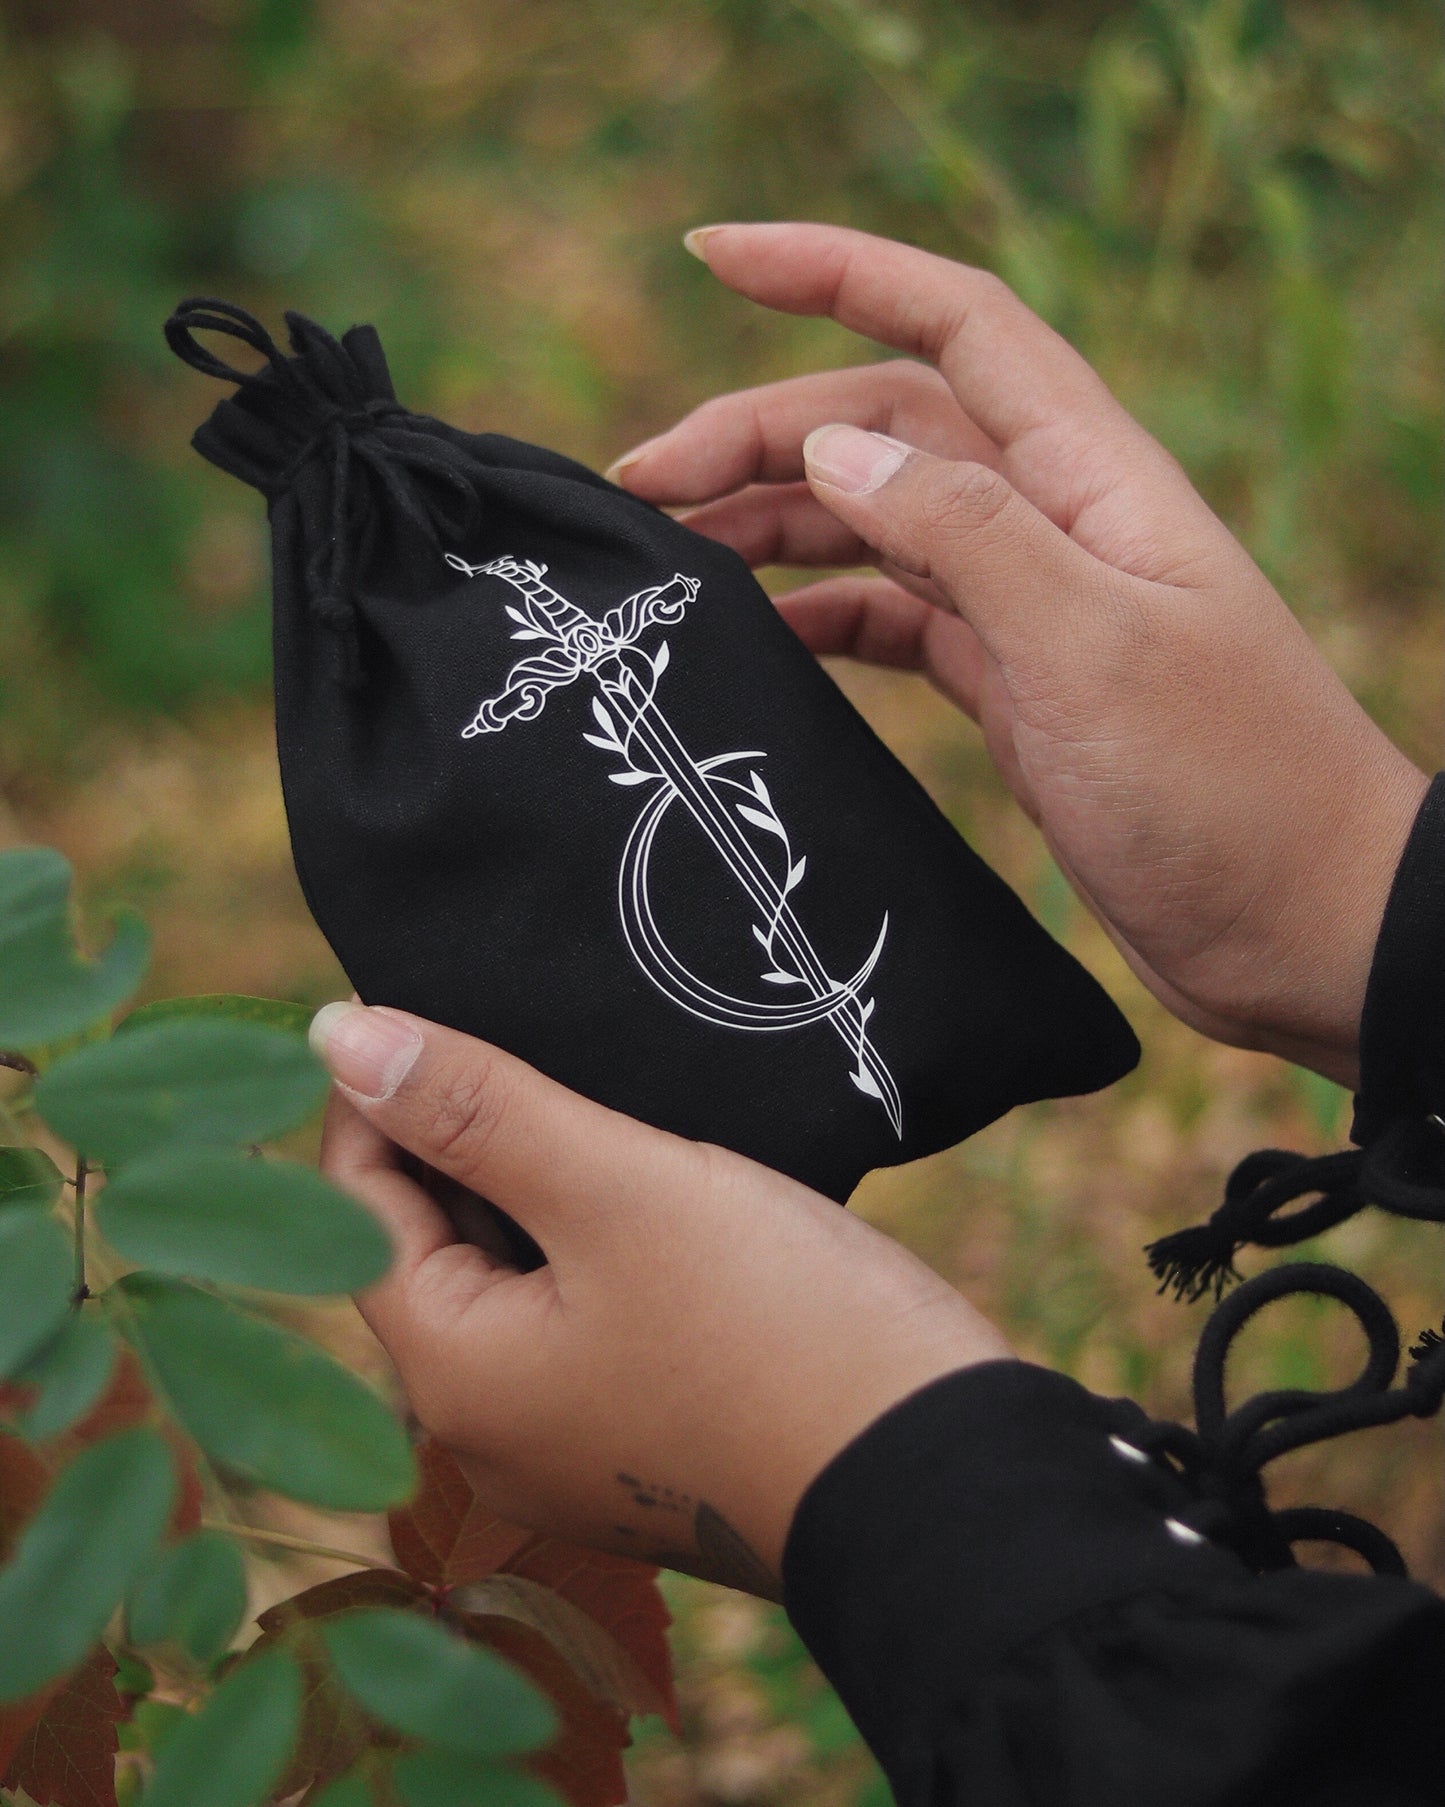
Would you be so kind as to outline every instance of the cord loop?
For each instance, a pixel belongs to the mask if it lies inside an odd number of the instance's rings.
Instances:
[[[1266,1465],[1289,1451],[1374,1426],[1436,1414],[1445,1400],[1445,1335],[1427,1331],[1412,1351],[1413,1363],[1400,1386],[1393,1385],[1400,1358],[1400,1335],[1385,1301],[1359,1277],[1346,1270],[1322,1263],[1292,1263],[1272,1269],[1246,1282],[1211,1314],[1199,1341],[1192,1377],[1196,1430],[1169,1423],[1151,1423],[1135,1440],[1153,1459],[1164,1462],[1189,1485],[1195,1501],[1175,1517],[1187,1527],[1232,1549],[1255,1573],[1294,1566],[1293,1542],[1331,1541],[1357,1552],[1377,1574],[1406,1574],[1402,1556],[1384,1532],[1353,1515],[1315,1507],[1270,1511],[1261,1472]],[[1246,1325],[1263,1309],[1283,1298],[1302,1295],[1334,1299],[1353,1314],[1367,1340],[1366,1360],[1356,1379],[1333,1391],[1279,1389],[1254,1396],[1231,1412],[1226,1403],[1225,1376],[1230,1347]]]
[[[474,525],[480,509],[470,457],[460,445],[386,394],[368,392],[368,378],[349,349],[304,315],[286,313],[292,355],[286,356],[259,321],[235,304],[202,297],[182,302],[164,326],[167,343],[184,362],[205,374],[237,385],[236,402],[248,416],[272,427],[287,450],[265,479],[267,497],[322,490],[304,575],[312,615],[334,635],[338,681],[355,688],[362,680],[357,549],[370,543],[374,499],[383,498],[397,517],[435,546],[460,542]],[[266,362],[252,373],[237,369],[196,340],[197,331],[219,333],[252,347]]]

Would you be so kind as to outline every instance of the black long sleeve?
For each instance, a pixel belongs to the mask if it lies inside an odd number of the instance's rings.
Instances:
[[[783,1560],[788,1612],[883,1766],[902,1807],[1336,1807],[1442,1807],[1445,1790],[1445,1601],[1403,1577],[1326,1574],[1247,1558],[1249,1540],[1199,1532],[1229,1515],[1201,1510],[1199,1478],[1160,1458],[1158,1431],[1133,1404],[1096,1398],[1065,1378],[1019,1362],[994,1362],[945,1378],[894,1408],[831,1463],[802,1499]],[[1445,779],[1436,779],[1418,818],[1387,908],[1367,996],[1355,1136],[1368,1146],[1393,1135],[1400,1152],[1396,1187],[1411,1215],[1438,1215],[1445,1204],[1445,1132],[1429,1121],[1445,1104]],[[1408,1387],[1387,1395],[1408,1410],[1433,1409],[1422,1388],[1407,1402]],[[1268,1526],[1261,1490],[1255,1518]]]
[[[1127,1455],[1141,1416],[1129,1405],[1097,1399],[1065,1378],[1022,1363],[998,1362],[950,1376],[899,1405],[832,1462],[804,1497],[789,1540],[784,1569],[789,1614],[884,1768],[902,1807],[1236,1807],[1268,1802],[1281,1807],[1438,1807],[1445,1794],[1445,1602],[1410,1581],[1287,1571],[1257,1578],[1233,1555],[1207,1542],[1181,1541],[1168,1522],[1190,1504],[1187,1488],[1163,1470]]]

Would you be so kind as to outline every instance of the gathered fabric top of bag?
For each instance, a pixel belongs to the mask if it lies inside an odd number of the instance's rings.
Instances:
[[[295,310],[285,313],[292,356],[287,357],[261,323],[242,308],[219,299],[199,297],[182,302],[164,325],[167,344],[192,369],[237,385],[237,394],[220,403],[193,438],[200,454],[273,500],[305,481],[325,482],[328,526],[313,545],[305,579],[315,618],[336,636],[338,675],[348,685],[360,681],[355,597],[357,540],[366,533],[368,513],[357,482],[375,482],[400,519],[439,550],[465,542],[477,522],[481,506],[474,479],[476,448],[439,421],[415,414],[397,401],[379,337],[371,325],[354,326],[339,340]],[[195,338],[196,331],[217,332],[249,346],[267,361],[251,373],[232,366]]]

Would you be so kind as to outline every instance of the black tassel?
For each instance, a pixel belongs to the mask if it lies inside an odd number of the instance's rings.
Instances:
[[[1420,1333],[1419,1340],[1409,1348],[1408,1353],[1412,1361],[1419,1363],[1424,1361],[1436,1351],[1445,1348],[1445,1322],[1440,1330],[1428,1327]]]
[[[1159,1293],[1172,1289],[1178,1301],[1194,1303],[1211,1291],[1216,1301],[1240,1277],[1233,1258],[1267,1216],[1269,1207],[1257,1208],[1256,1196],[1261,1186],[1295,1163],[1299,1158],[1278,1150],[1258,1150],[1239,1161],[1226,1182],[1224,1201],[1205,1224],[1175,1232],[1148,1245],[1145,1251],[1151,1269],[1160,1282]]]
[[[1177,1300],[1193,1304],[1210,1291],[1218,1302],[1227,1287],[1242,1278],[1233,1261],[1241,1242],[1214,1218],[1207,1223],[1172,1233],[1148,1245],[1145,1250],[1151,1270],[1159,1280],[1159,1293],[1172,1289]]]
[[[1246,1243],[1275,1248],[1304,1240],[1342,1222],[1362,1206],[1357,1182],[1361,1156],[1355,1151],[1310,1159],[1285,1151],[1265,1149],[1250,1154],[1235,1167],[1226,1184],[1225,1199],[1206,1224],[1177,1232],[1149,1244],[1145,1251],[1161,1292],[1172,1289],[1178,1301],[1194,1303],[1211,1291],[1218,1302],[1228,1286],[1241,1279],[1233,1257]],[[1274,1214],[1312,1191],[1322,1194],[1315,1203],[1278,1218]]]

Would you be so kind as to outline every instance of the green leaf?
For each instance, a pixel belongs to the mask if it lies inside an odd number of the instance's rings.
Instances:
[[[115,1681],[116,1688],[123,1694],[139,1697],[147,1696],[155,1686],[155,1675],[149,1664],[135,1654],[122,1648],[113,1652],[117,1667]]]
[[[0,853],[0,1047],[25,1049],[71,1036],[105,1017],[137,989],[149,959],[149,934],[137,917],[126,915],[117,920],[114,936],[104,954],[94,961],[81,959],[74,946],[70,923],[71,866],[59,853],[45,847],[23,847]]]
[[[173,1644],[188,1652],[198,1663],[207,1664],[226,1650],[246,1615],[248,1599],[245,1563],[234,1541],[220,1532],[202,1529],[158,1553],[137,1578],[126,1601],[128,1641],[139,1646]]]
[[[364,1760],[322,1789],[320,1794],[306,1796],[306,1807],[373,1807],[374,1797],[367,1767]]]
[[[35,1101],[40,1114],[65,1141],[107,1164],[122,1163],[164,1146],[249,1144],[269,1139],[302,1122],[323,1099],[328,1077],[305,1043],[290,1035],[253,1024],[218,1020],[162,1023],[76,1051],[58,1062],[36,1082]]]
[[[189,1713],[174,1702],[151,1698],[138,1703],[133,1712],[130,1726],[121,1726],[121,1748],[142,1750],[157,1758],[174,1735],[189,1719]]]
[[[39,1149],[26,1146],[0,1147],[0,1210],[12,1206],[39,1206],[47,1209],[55,1203],[64,1185],[64,1178],[49,1156]]]
[[[370,1388],[315,1346],[215,1296],[185,1284],[144,1275],[130,1275],[117,1288],[127,1307],[119,1326],[134,1343],[185,1428],[216,1462],[245,1480],[305,1502],[346,1510],[375,1511],[408,1497],[415,1484],[415,1463],[402,1427]]]
[[[294,1002],[236,994],[203,994],[153,1001],[128,1014],[116,1028],[119,1035],[162,1022],[203,1019],[250,1022],[305,1039],[315,1011]]]
[[[55,1437],[85,1415],[99,1400],[113,1372],[117,1348],[112,1332],[101,1318],[81,1312],[70,1312],[60,1329],[16,1375],[18,1381],[38,1387],[38,1397],[16,1424],[21,1434],[34,1443]]]
[[[391,1767],[392,1787],[406,1807],[560,1807],[561,1797],[535,1777],[497,1763],[483,1761],[452,1750],[425,1750],[399,1758]]]
[[[436,1621],[401,1609],[377,1608],[343,1614],[321,1624],[320,1629],[340,1681],[366,1711],[382,1723],[402,1733],[475,1757],[497,1757],[533,1750],[547,1743],[558,1729],[555,1711],[542,1693],[493,1653],[470,1645]]]
[[[45,1210],[15,1208],[0,1214],[0,1377],[9,1376],[35,1356],[61,1326],[72,1304],[74,1263],[61,1225]]]
[[[0,1700],[18,1700],[78,1664],[90,1649],[163,1533],[177,1490],[171,1454],[158,1433],[140,1426],[106,1439],[81,1452],[64,1470],[19,1539],[11,1562],[0,1573]]]
[[[299,1665],[286,1651],[273,1651],[233,1669],[202,1708],[174,1731],[156,1761],[152,1778],[139,1807],[261,1807],[284,1771],[299,1732],[303,1683]]]
[[[392,1259],[389,1238],[373,1216],[309,1167],[208,1150],[170,1150],[128,1167],[109,1183],[94,1210],[98,1226],[122,1256],[157,1273],[297,1294],[349,1293],[381,1277]]]

